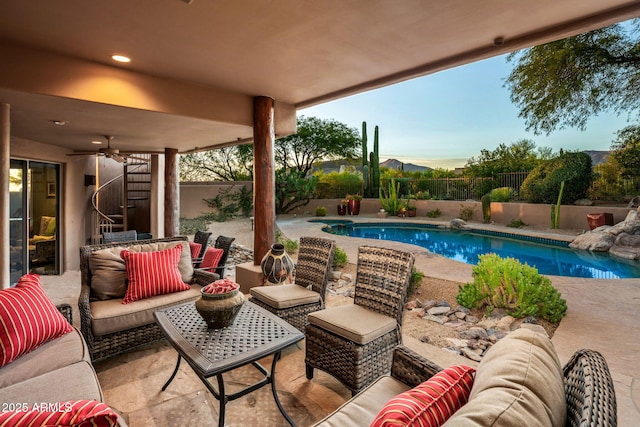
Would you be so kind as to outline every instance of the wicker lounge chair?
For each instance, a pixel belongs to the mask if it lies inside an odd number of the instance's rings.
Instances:
[[[228,258],[230,253],[232,244],[235,240],[235,238],[221,235],[216,238],[214,245],[215,248],[222,249],[224,251],[218,263],[218,267],[213,271],[217,274],[222,278],[224,278],[225,269],[227,265]]]
[[[197,231],[194,236],[193,242],[201,245],[199,253],[199,257],[193,259],[193,268],[199,268],[209,243],[210,238],[212,234],[211,232]]]
[[[411,253],[390,249],[362,245],[359,249],[355,289],[354,304],[329,308],[309,314],[306,332],[306,374],[308,379],[313,379],[313,369],[317,368],[329,373],[338,379],[355,394],[379,377],[389,372],[391,367],[393,350],[401,341],[400,329],[407,290],[415,258]]]
[[[325,308],[325,297],[335,246],[335,241],[323,238],[301,237],[298,257],[296,265],[294,283],[282,285],[253,287],[250,291],[252,297],[251,301],[282,318],[304,333],[307,325],[307,314]]]
[[[607,364],[603,356],[596,351],[583,349],[576,352],[563,369],[566,404],[566,427],[596,427],[617,425],[617,407],[614,386]],[[390,375],[383,377],[344,404],[335,411],[313,426],[318,427],[326,427],[339,425],[360,426],[369,426],[382,406],[397,393],[396,387],[406,390],[417,386],[439,372],[442,368],[408,348],[400,345],[394,351]]]

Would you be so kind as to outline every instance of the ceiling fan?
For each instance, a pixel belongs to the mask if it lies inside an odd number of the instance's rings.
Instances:
[[[129,153],[121,153],[118,148],[113,148],[110,144],[114,137],[109,135],[104,135],[104,137],[107,141],[107,147],[102,147],[96,152],[76,152],[68,154],[70,156],[101,155],[107,158],[112,159],[120,163],[124,163],[129,159],[148,162],[150,159],[135,156]]]

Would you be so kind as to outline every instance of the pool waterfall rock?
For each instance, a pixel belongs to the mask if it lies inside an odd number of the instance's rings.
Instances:
[[[640,215],[637,208],[629,211],[624,221],[612,226],[607,225],[596,228],[577,237],[569,246],[574,249],[586,250],[596,252],[608,252],[612,255],[622,258],[632,260],[640,260]]]

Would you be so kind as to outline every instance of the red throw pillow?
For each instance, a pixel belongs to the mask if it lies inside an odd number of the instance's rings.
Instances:
[[[212,269],[218,266],[218,264],[223,255],[224,251],[223,249],[215,248],[207,248],[205,254],[201,263],[200,268],[205,269]]]
[[[199,256],[202,248],[202,244],[194,242],[189,242],[189,244],[192,260],[196,260]]]
[[[57,309],[41,288],[38,274],[27,274],[20,279],[14,288],[0,290],[0,367],[4,366],[22,355],[31,351],[47,341],[57,338],[72,331],[73,328]]]
[[[189,285],[183,282],[178,266],[182,251],[182,244],[171,248],[160,251],[150,252],[132,252],[126,249],[121,251],[121,256],[124,260],[127,273],[128,285],[122,303],[126,304],[134,301],[151,297],[190,289]]]
[[[27,404],[18,404],[17,410],[12,412],[0,412],[0,425],[6,425],[14,427],[66,426],[77,427],[113,427],[117,425],[118,419],[117,414],[105,404],[100,402],[89,400],[79,400],[56,403],[42,403],[31,406],[27,406]]]
[[[426,426],[435,427],[441,425],[468,401],[469,396],[473,382],[475,369],[464,365],[456,365],[439,372],[428,380],[414,388],[398,395],[389,401],[378,414],[372,423],[370,427],[411,426]]]

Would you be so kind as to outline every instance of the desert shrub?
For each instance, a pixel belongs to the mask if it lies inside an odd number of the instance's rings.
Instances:
[[[495,254],[480,255],[480,261],[472,270],[474,281],[459,287],[459,292],[456,298],[457,302],[465,307],[483,309],[490,311],[496,308],[505,308],[507,313],[517,318],[529,316],[538,316],[557,324],[567,312],[566,302],[547,277],[540,275],[537,269],[510,257],[503,258]]]
[[[441,216],[442,213],[441,213],[440,209],[436,208],[436,209],[429,211],[426,212],[426,216],[430,218],[436,218],[440,216]]]
[[[508,202],[513,199],[514,191],[511,187],[501,187],[499,188],[495,188],[490,191],[489,195],[491,202]]]
[[[472,219],[474,212],[474,207],[472,206],[467,206],[461,205],[460,209],[459,214],[460,219],[467,221],[471,219]]]
[[[505,226],[512,228],[520,228],[527,225],[527,224],[522,221],[522,220],[518,218],[519,219],[513,219]]]
[[[322,206],[320,206],[316,208],[315,215],[318,216],[326,216],[327,212],[327,211],[326,207]]]
[[[206,230],[210,222],[205,217],[201,216],[196,218],[179,218],[179,229],[181,235],[191,235],[195,234],[199,230]]]
[[[357,173],[351,173],[346,171],[341,173],[333,172],[327,174],[321,173],[314,174],[318,180],[318,184],[316,188],[316,198],[320,199],[327,198],[342,198],[345,194],[352,193],[362,193],[362,176]]]
[[[482,196],[481,201],[482,208],[483,220],[486,223],[490,222],[491,218],[491,200],[489,195],[487,194],[486,194]]]
[[[592,181],[592,163],[591,158],[588,154],[581,152],[566,152],[553,159],[547,161],[541,164],[532,171],[523,182],[520,191],[521,198],[531,203],[556,203],[561,183],[565,180],[564,197],[562,201],[566,204],[570,204],[579,199],[585,198]]]
[[[407,291],[407,297],[408,297],[413,294],[420,285],[421,281],[425,274],[419,271],[414,267],[411,274],[409,284]]]
[[[333,268],[340,268],[345,267],[348,263],[348,258],[346,252],[342,249],[336,246],[334,251],[334,255],[332,265]]]
[[[296,240],[290,239],[285,236],[278,230],[276,232],[276,242],[284,245],[285,249],[288,254],[292,254],[296,253],[299,247],[299,242]]]

